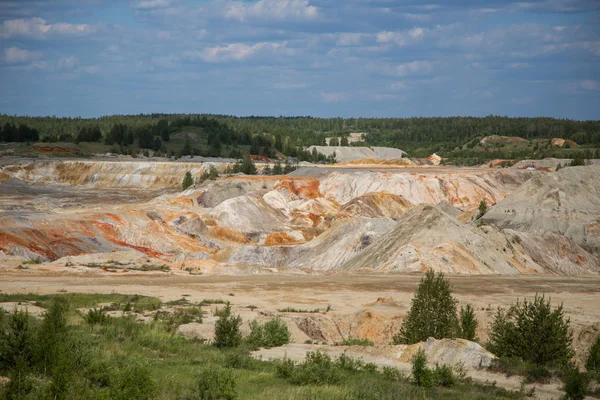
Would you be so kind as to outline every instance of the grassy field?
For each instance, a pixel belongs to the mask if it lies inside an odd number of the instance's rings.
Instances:
[[[158,298],[115,294],[100,295],[62,293],[55,295],[43,296],[32,294],[0,295],[0,302],[17,302],[34,304],[43,307],[50,307],[55,301],[66,305],[66,316],[69,322],[58,336],[59,328],[52,328],[50,336],[58,334],[54,347],[68,349],[68,365],[76,364],[76,368],[61,368],[43,370],[32,365],[21,376],[32,385],[22,399],[49,398],[47,393],[55,393],[61,381],[66,383],[62,395],[51,398],[86,399],[123,399],[128,398],[185,399],[212,398],[200,395],[199,383],[214,371],[233,377],[236,395],[230,397],[212,397],[238,399],[463,399],[489,399],[524,398],[523,393],[509,392],[494,386],[483,386],[464,380],[449,388],[423,388],[415,385],[409,377],[370,369],[346,369],[333,384],[293,384],[278,373],[278,363],[251,359],[248,346],[230,349],[218,349],[201,341],[187,339],[175,333],[175,326],[164,316],[173,313],[175,305],[184,307],[189,311],[196,309],[195,315],[202,315],[201,305],[183,301],[163,306]],[[110,310],[132,310],[93,324],[78,308],[96,307],[101,304],[110,304]],[[48,332],[48,327],[61,326],[46,323],[30,316],[31,336],[43,342],[40,332]],[[0,324],[2,331],[8,332],[12,315],[1,313]],[[0,374],[16,379],[14,366],[9,368],[0,361]],[[9,385],[0,390],[0,398],[10,398],[13,387]],[[138,321],[142,315],[155,317],[144,323]],[[64,371],[71,371],[65,380]]]

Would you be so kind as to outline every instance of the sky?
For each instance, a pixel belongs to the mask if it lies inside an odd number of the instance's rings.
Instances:
[[[110,114],[169,113],[212,113],[244,116],[249,115],[340,117],[478,116],[490,115],[541,116],[576,119],[600,119],[600,0],[446,0],[442,1],[382,0],[186,0],[0,0],[0,114],[97,117]]]

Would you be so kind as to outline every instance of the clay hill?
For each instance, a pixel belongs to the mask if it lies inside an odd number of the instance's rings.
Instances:
[[[437,166],[400,168],[367,165],[307,166],[288,176],[236,175],[196,184],[182,192],[180,186],[186,171],[197,177],[212,166],[223,172],[229,163],[128,161],[25,161],[0,170],[0,265],[16,267],[31,259],[45,268],[72,270],[117,271],[145,269],[200,274],[363,272],[418,272],[431,269],[460,274],[598,274],[599,266],[600,166],[570,167],[554,172],[532,168],[464,168]],[[477,220],[477,207],[482,200],[492,207],[483,218]]]

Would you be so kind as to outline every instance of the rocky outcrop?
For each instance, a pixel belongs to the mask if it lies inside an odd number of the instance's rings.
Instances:
[[[378,240],[395,225],[393,220],[386,218],[371,218],[358,217],[353,219],[338,222],[328,230],[309,242],[303,247],[307,249],[299,258],[290,262],[290,266],[297,268],[306,268],[314,270],[329,270],[338,269],[353,257],[363,251]]]
[[[488,226],[478,228],[472,225],[462,223],[434,206],[419,206],[399,219],[395,227],[362,252],[339,268],[346,270],[368,270],[382,272],[422,272],[430,269],[451,273],[476,274],[510,274],[544,272],[542,268],[534,262],[518,246],[514,246],[504,234],[496,228]]]
[[[554,173],[537,175],[510,194],[485,214],[482,219],[486,223],[492,224],[503,228],[540,235],[549,234],[562,235],[571,238],[581,246],[595,254],[600,254],[600,166],[585,166],[564,168]]]
[[[370,193],[357,197],[342,206],[341,210],[346,212],[354,216],[360,216],[372,218],[377,218],[384,217],[396,219],[400,217],[411,207],[410,203],[401,196],[390,193],[385,192]]]
[[[535,174],[531,171],[511,170],[492,170],[479,173],[432,173],[428,174],[408,173],[388,173],[358,172],[352,173],[340,172],[333,173],[321,182],[320,189],[323,196],[333,199],[341,204],[347,203],[358,197],[369,193],[386,192],[401,196],[412,205],[423,204],[436,204],[445,200],[462,209],[471,209],[476,208],[481,200],[485,200],[489,204],[494,204],[502,199]]]

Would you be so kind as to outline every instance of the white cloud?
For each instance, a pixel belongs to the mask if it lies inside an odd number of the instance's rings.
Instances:
[[[399,82],[394,82],[389,85],[390,89],[395,90],[402,90],[407,88],[407,84],[406,83],[402,81],[397,81]]]
[[[15,47],[11,47],[4,50],[4,60],[9,63],[21,63],[28,62],[35,59],[39,58],[42,54],[40,52],[32,51],[21,49]]]
[[[404,76],[417,73],[428,73],[432,71],[434,63],[429,61],[414,61],[407,63],[403,63],[395,66],[394,69],[395,73],[400,76]]]
[[[218,62],[241,61],[251,58],[259,54],[290,54],[294,51],[287,48],[287,42],[278,43],[270,42],[260,42],[251,46],[241,43],[234,43],[224,46],[210,47],[206,48],[201,51],[188,51],[183,54],[188,58],[193,59],[200,59],[204,61],[216,63]]]
[[[239,1],[217,1],[217,5],[224,5],[224,14],[226,18],[236,19],[242,21],[249,19],[268,19],[275,20],[298,19],[313,19],[317,17],[319,13],[317,7],[310,5],[308,0],[259,0],[258,2],[249,4]]]
[[[348,95],[344,93],[338,92],[322,92],[321,91],[320,96],[323,101],[327,103],[331,103],[343,101],[348,99]]]
[[[171,2],[168,0],[144,0],[136,2],[133,6],[133,7],[137,9],[146,10],[160,8],[165,8],[170,6]]]
[[[379,32],[375,36],[377,43],[393,43],[399,46],[404,46],[416,43],[422,40],[425,36],[427,32],[426,30],[420,27],[415,27],[413,28],[402,32],[386,31]]]
[[[41,18],[32,18],[30,19],[24,19],[4,20],[0,26],[0,38],[9,38],[14,36],[18,36],[42,39],[51,36],[81,36],[89,34],[96,31],[96,27],[86,24],[76,24],[62,23],[50,24]]]
[[[67,58],[63,58],[58,61],[57,65],[59,68],[68,69],[75,67],[78,64],[79,60],[75,57],[65,57]]]

